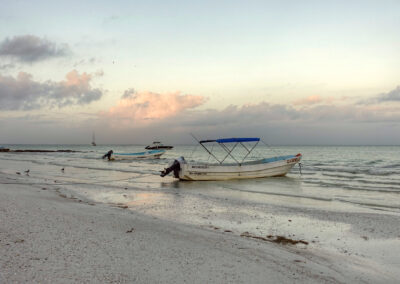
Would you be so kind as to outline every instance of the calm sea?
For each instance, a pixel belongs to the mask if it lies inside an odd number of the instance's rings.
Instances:
[[[115,152],[137,152],[144,151],[144,146],[110,145],[93,146],[83,145],[3,145],[13,149],[45,149],[50,150],[69,149],[79,152],[71,153],[0,153],[0,171],[9,174],[12,178],[40,186],[54,185],[80,198],[111,204],[126,204],[132,209],[166,218],[182,218],[189,216],[185,222],[194,222],[190,217],[195,212],[200,214],[206,210],[218,208],[228,211],[234,208],[239,211],[260,206],[281,206],[289,208],[300,207],[350,211],[382,211],[400,213],[400,147],[372,146],[333,146],[325,147],[319,146],[259,147],[250,158],[254,159],[264,157],[303,153],[302,170],[297,164],[286,177],[269,178],[235,181],[224,181],[188,182],[178,181],[170,176],[161,179],[159,172],[177,157],[182,156],[189,160],[213,161],[201,147],[193,146],[177,146],[163,155],[161,159],[151,160],[141,160],[130,162],[111,162],[100,158],[111,149]],[[222,152],[214,149],[219,157],[223,157]],[[29,169],[29,176],[23,172]]]
[[[112,196],[113,192],[123,190],[127,187],[134,189],[144,189],[150,193],[166,193],[181,188],[181,194],[197,192],[203,195],[214,195],[215,190],[227,198],[240,194],[239,199],[243,202],[268,202],[276,196],[287,197],[286,201],[287,205],[310,202],[310,199],[329,202],[335,201],[335,206],[343,205],[358,208],[368,208],[372,210],[400,211],[400,147],[344,146],[331,146],[327,147],[313,146],[268,147],[264,146],[259,147],[250,158],[257,158],[299,153],[303,154],[301,174],[297,164],[286,177],[236,181],[218,182],[178,182],[171,177],[159,178],[159,172],[177,157],[183,156],[188,160],[199,160],[212,162],[214,160],[199,146],[178,146],[164,154],[161,159],[126,162],[110,162],[101,158],[109,149],[115,152],[137,152],[144,151],[144,146],[108,145],[97,146],[67,145],[4,145],[12,149],[44,149],[51,150],[68,149],[80,152],[72,153],[0,153],[0,171],[7,173],[22,172],[29,169],[29,181],[39,183],[45,180],[55,180],[59,183],[71,183],[67,186],[80,194],[101,201],[103,196]],[[222,153],[217,151],[218,157],[223,157]],[[61,168],[66,169],[62,173]],[[239,155],[244,153],[234,153]]]

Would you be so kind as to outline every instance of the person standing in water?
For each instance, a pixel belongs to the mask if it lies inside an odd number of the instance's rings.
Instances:
[[[110,162],[111,158],[111,157],[113,153],[113,150],[108,151],[105,155],[103,155],[102,159],[103,157],[103,159],[107,157]]]

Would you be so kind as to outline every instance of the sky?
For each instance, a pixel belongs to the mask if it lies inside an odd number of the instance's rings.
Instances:
[[[170,144],[194,143],[191,133],[202,139],[229,137],[260,137],[272,145],[400,145],[400,0],[365,1],[293,1],[207,1],[126,1],[0,0],[0,144],[89,144],[95,131],[97,144],[148,144],[155,140]]]

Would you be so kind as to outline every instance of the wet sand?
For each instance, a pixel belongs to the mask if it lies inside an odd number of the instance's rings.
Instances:
[[[163,220],[121,208],[108,206],[104,204],[88,202],[67,196],[59,192],[56,187],[14,184],[7,175],[0,174],[0,283],[20,282],[61,283],[85,283],[90,282],[115,283],[260,283],[396,283],[396,275],[386,275],[374,268],[374,264],[363,261],[358,262],[343,255],[323,253],[310,249],[306,243],[293,244],[272,242],[267,239],[254,238],[251,234],[238,235],[228,231],[189,225]]]

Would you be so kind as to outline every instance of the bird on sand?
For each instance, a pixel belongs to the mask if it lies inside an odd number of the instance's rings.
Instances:
[[[30,170],[29,169],[23,172],[26,174],[29,175]]]
[[[61,171],[64,172],[64,168],[62,168]]]

